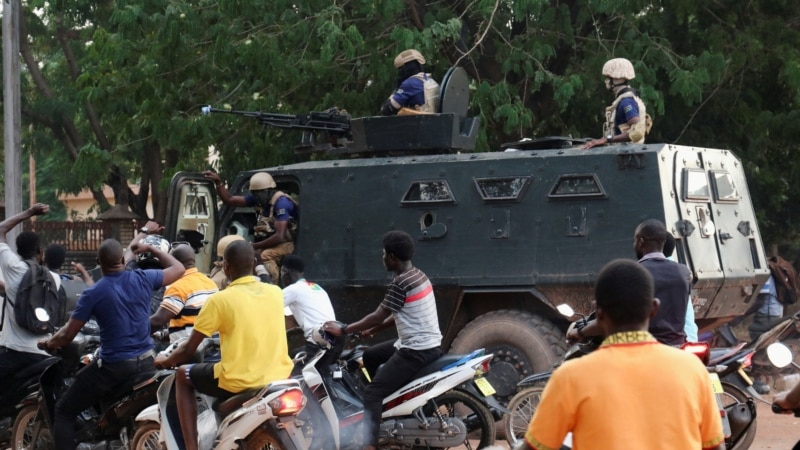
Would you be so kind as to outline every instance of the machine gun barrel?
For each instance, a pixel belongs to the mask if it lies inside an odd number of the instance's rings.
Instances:
[[[259,111],[244,111],[221,109],[214,108],[210,106],[203,106],[201,110],[203,115],[207,115],[211,113],[224,113],[244,116],[256,119],[263,125],[289,129],[297,129],[307,131],[323,131],[333,135],[345,137],[349,136],[350,128],[350,117],[337,111],[333,112],[311,112],[307,114],[300,114],[296,115],[290,114],[267,113]]]

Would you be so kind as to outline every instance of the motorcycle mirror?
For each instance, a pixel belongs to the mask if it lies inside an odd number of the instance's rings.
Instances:
[[[766,350],[768,358],[773,365],[779,368],[785,368],[793,362],[793,356],[791,351],[787,345],[777,342],[768,346]]]
[[[34,309],[35,316],[38,320],[42,322],[46,322],[49,321],[50,317],[48,313],[44,308],[38,307]]]
[[[570,317],[574,315],[575,313],[574,311],[569,305],[565,304],[559,304],[556,309],[559,313],[566,317]]]

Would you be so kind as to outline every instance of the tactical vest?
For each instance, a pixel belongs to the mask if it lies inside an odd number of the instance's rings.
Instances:
[[[632,143],[643,144],[645,141],[645,136],[649,133],[652,126],[652,119],[646,112],[646,107],[639,97],[635,95],[632,89],[624,89],[617,97],[611,105],[607,107],[605,112],[606,120],[603,127],[603,136],[615,135],[615,122],[617,107],[621,100],[625,98],[632,98],[636,101],[639,111],[639,115],[640,119],[638,123],[631,125],[624,123],[619,125],[620,132],[623,133],[627,132]]]
[[[297,202],[290,196],[280,191],[277,191],[270,200],[269,215],[265,217],[263,214],[263,208],[259,213],[257,223],[254,229],[256,236],[256,240],[259,241],[267,238],[275,233],[274,222],[275,222],[274,213],[274,206],[278,199],[282,197],[287,197],[297,208]],[[294,241],[298,226],[298,221],[294,218],[290,218],[287,228],[289,236],[285,236],[285,239],[289,241]]]
[[[411,77],[421,80],[423,84],[425,104],[421,105],[416,108],[420,112],[432,114],[437,112],[439,106],[440,86],[431,76],[431,74],[426,74],[421,72]]]

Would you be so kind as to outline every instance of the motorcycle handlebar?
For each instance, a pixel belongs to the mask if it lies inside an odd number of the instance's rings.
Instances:
[[[777,404],[773,403],[771,406],[772,412],[777,414],[781,414],[789,411],[793,412],[794,416],[796,417],[800,417],[800,409],[796,409],[788,410],[783,408]]]

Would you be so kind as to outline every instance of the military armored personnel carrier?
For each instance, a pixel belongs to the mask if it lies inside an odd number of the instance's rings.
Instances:
[[[478,122],[466,117],[465,74],[453,74],[456,85],[443,84],[441,113],[427,116],[371,117],[350,120],[321,141],[305,135],[301,150],[337,152],[342,158],[264,168],[275,178],[279,189],[292,195],[302,208],[295,251],[307,261],[306,276],[328,290],[340,320],[353,321],[372,311],[381,300],[390,277],[381,264],[381,239],[386,230],[401,229],[417,238],[414,264],[428,274],[434,285],[445,349],[461,352],[481,347],[496,355],[488,376],[502,401],[516,393],[516,382],[529,374],[547,370],[564,349],[564,333],[567,323],[554,308],[565,302],[584,315],[592,310],[594,277],[605,263],[615,258],[635,258],[632,243],[635,227],[646,218],[661,219],[677,239],[676,258],[688,265],[694,276],[695,313],[701,329],[710,329],[746,311],[768,277],[767,264],[741,162],[731,151],[660,144],[607,146],[585,151],[569,138],[551,138],[508,144],[498,151],[473,152]],[[214,242],[223,235],[236,233],[252,241],[256,215],[250,208],[218,207],[214,186],[199,173],[176,173],[171,185],[167,237],[173,241],[201,235],[210,242],[197,254],[198,267],[207,272],[216,256]],[[239,174],[229,187],[233,194],[244,194],[255,170]],[[311,116],[296,116],[291,126],[312,133],[328,133],[327,128],[303,128]],[[253,112],[251,116],[268,122],[268,115]],[[458,95],[455,107],[447,96]]]

